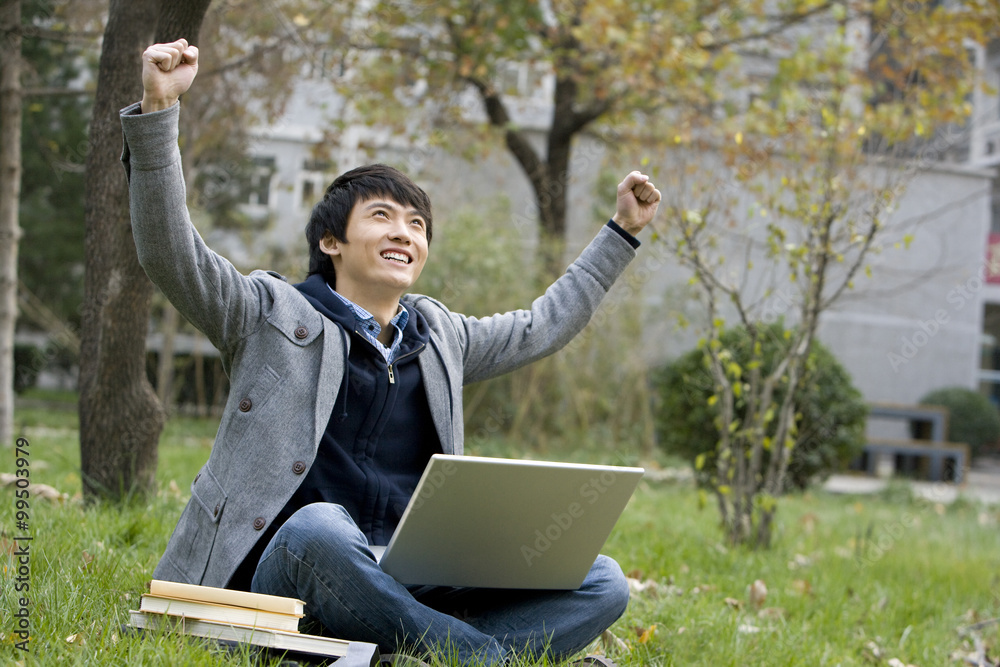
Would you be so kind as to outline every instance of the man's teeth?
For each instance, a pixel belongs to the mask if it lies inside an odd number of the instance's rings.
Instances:
[[[402,262],[400,263],[408,264],[410,260],[407,256],[400,253],[388,252],[384,252],[381,256],[386,259],[397,261]]]

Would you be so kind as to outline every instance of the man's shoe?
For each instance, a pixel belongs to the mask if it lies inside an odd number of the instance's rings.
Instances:
[[[616,663],[605,656],[601,655],[590,655],[569,663],[570,667],[582,667],[586,666],[609,667],[617,667]]]

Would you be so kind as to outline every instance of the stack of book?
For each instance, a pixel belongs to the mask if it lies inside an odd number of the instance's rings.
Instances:
[[[304,603],[297,599],[157,580],[151,580],[149,593],[142,595],[140,610],[130,610],[130,627],[154,631],[171,632],[213,639],[228,644],[243,643],[274,650],[317,656],[339,658],[346,657],[352,642],[298,632],[299,621],[304,615]],[[373,649],[374,655],[378,655],[373,645],[362,645]]]

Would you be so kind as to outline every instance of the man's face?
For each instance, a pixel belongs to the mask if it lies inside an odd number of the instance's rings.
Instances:
[[[428,244],[426,234],[426,222],[417,210],[388,199],[377,198],[357,202],[351,211],[346,229],[346,244],[329,236],[320,243],[322,251],[331,256],[336,271],[337,291],[346,295],[362,296],[366,294],[384,296],[394,292],[397,298],[410,288],[420,275],[428,254]]]

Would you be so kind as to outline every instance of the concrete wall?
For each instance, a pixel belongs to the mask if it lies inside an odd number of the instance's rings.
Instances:
[[[990,218],[989,203],[990,172],[941,168],[916,174],[898,203],[898,210],[891,216],[885,237],[901,246],[889,243],[873,261],[871,279],[859,278],[855,289],[822,318],[820,338],[836,353],[854,377],[855,383],[869,400],[912,403],[931,390],[947,386],[976,387],[982,326],[983,272]],[[906,234],[913,235],[908,249],[903,239]]]

